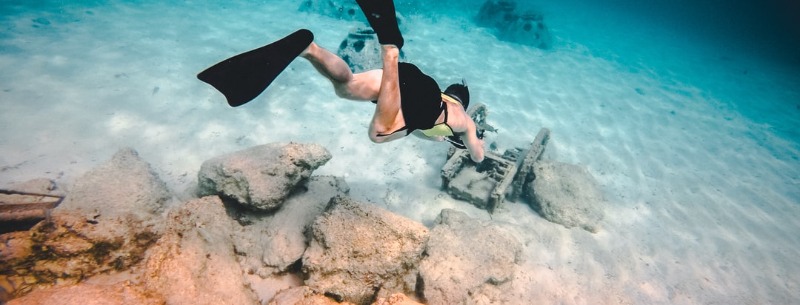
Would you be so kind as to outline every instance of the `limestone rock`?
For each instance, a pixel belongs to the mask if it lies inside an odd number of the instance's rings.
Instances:
[[[422,304],[413,300],[404,294],[397,293],[393,294],[387,298],[381,298],[376,301],[373,305],[422,305]]]
[[[543,217],[552,222],[561,224],[567,228],[578,227],[593,233],[599,230],[599,223],[604,216],[602,207],[605,201],[601,192],[596,182],[586,168],[576,165],[547,160],[543,160],[535,164],[534,172],[536,179],[529,185],[529,191],[532,199],[532,207]]]
[[[232,199],[240,204],[255,210],[267,211],[276,209],[295,188],[299,184],[310,176],[313,171],[327,162],[331,157],[330,153],[323,147],[317,144],[289,144],[273,143],[258,146],[210,159],[204,162],[198,175],[199,179],[199,192],[201,196],[214,195]]]
[[[395,292],[411,292],[415,290],[419,260],[428,236],[428,230],[421,224],[394,214],[372,205],[360,203],[344,197],[338,197],[332,200],[326,212],[315,220],[309,231],[311,242],[303,257],[303,270],[307,275],[306,285],[317,291],[321,291],[339,301],[347,301],[358,304],[369,304],[379,297],[386,297]]]
[[[234,221],[228,216],[221,200],[214,195],[187,202],[169,213],[165,234],[149,252],[145,262],[145,269],[142,281],[149,292],[163,296],[167,304],[177,305],[184,304],[229,304],[234,305],[259,304],[257,297],[245,284],[242,270],[235,257],[231,236]]]
[[[312,290],[310,287],[304,286],[290,288],[279,292],[268,304],[271,305],[352,305],[352,303],[346,302],[338,302]]]
[[[17,299],[11,300],[7,305],[48,305],[52,304],[67,305],[128,305],[132,304],[143,305],[157,305],[164,304],[164,300],[148,295],[138,286],[134,286],[128,283],[119,283],[112,285],[106,285],[86,284],[63,286],[37,291]]]
[[[338,302],[319,293],[307,286],[300,286],[281,291],[267,304],[272,305],[351,305],[354,303],[346,302]],[[400,293],[395,293],[386,298],[380,298],[372,305],[423,305]]]
[[[0,245],[0,270],[6,270],[4,279],[15,287],[14,296],[20,296],[36,288],[48,286],[55,283],[75,283],[94,274],[125,270],[142,260],[145,252],[160,236],[162,229],[159,213],[172,197],[165,185],[153,172],[149,165],[131,149],[122,149],[109,161],[90,171],[78,179],[63,203],[52,211],[52,215],[26,232],[20,232],[1,237],[7,242]]]
[[[275,273],[287,271],[290,266],[300,260],[308,244],[307,238],[304,231],[325,209],[333,197],[348,194],[349,188],[343,179],[334,177],[315,177],[310,178],[306,190],[293,193],[274,214],[268,214],[243,211],[238,215],[233,236],[233,242],[243,268],[249,273],[255,273],[262,277]]]
[[[426,255],[420,265],[420,277],[423,282],[421,292],[428,304],[473,304],[480,300],[501,304],[505,302],[495,299],[497,295],[485,293],[511,284],[522,254],[522,246],[513,236],[496,225],[469,217],[464,213],[453,210],[446,209],[441,212],[432,231],[425,251]]]
[[[83,215],[91,215],[100,218],[128,217],[132,216],[139,219],[149,219],[163,211],[167,203],[172,199],[172,195],[164,183],[155,173],[149,164],[140,158],[135,150],[127,147],[118,151],[111,160],[95,168],[78,179],[63,202],[58,206],[54,212],[63,211],[73,211]]]

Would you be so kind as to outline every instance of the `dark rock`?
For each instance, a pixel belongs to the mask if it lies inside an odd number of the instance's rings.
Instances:
[[[503,28],[509,20],[512,20],[517,18],[516,12],[515,12],[517,5],[515,1],[501,0],[487,0],[481,7],[477,16],[476,17],[476,22],[479,26],[493,28]]]

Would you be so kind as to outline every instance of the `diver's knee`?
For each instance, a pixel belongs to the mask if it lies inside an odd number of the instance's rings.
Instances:
[[[337,97],[345,99],[351,99],[353,95],[352,94],[348,89],[346,85],[336,84],[334,84],[334,90]]]

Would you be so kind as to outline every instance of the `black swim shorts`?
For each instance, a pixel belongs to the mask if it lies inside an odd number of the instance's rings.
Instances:
[[[399,85],[401,97],[401,106],[407,129],[408,134],[417,129],[428,129],[433,127],[442,110],[441,92],[438,85],[435,80],[421,71],[413,64],[400,62],[398,65],[398,71]]]

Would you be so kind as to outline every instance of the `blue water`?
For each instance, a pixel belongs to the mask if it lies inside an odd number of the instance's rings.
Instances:
[[[542,126],[554,131],[547,157],[588,166],[610,199],[604,233],[596,235],[566,230],[540,219],[524,205],[510,205],[492,217],[527,233],[527,266],[542,267],[526,295],[547,303],[614,303],[618,299],[640,304],[672,303],[785,304],[798,301],[800,245],[798,216],[800,203],[800,9],[787,1],[631,1],[613,0],[519,1],[516,9],[540,13],[552,36],[552,45],[545,49],[494,37],[499,33],[475,25],[474,18],[484,1],[396,1],[404,22],[407,58],[438,79],[441,86],[467,77],[476,99],[490,106],[490,119],[501,131],[488,139],[503,148],[526,145]],[[274,141],[321,142],[335,157],[319,172],[347,177],[353,197],[379,204],[428,224],[444,206],[477,212],[464,203],[443,200],[437,189],[446,146],[405,140],[382,146],[366,142],[366,124],[372,109],[340,101],[306,62],[295,62],[258,101],[232,111],[217,93],[195,79],[195,74],[220,59],[259,46],[303,26],[315,31],[317,43],[333,50],[358,22],[299,10],[300,1],[0,1],[0,186],[42,176],[68,184],[122,146],[136,147],[177,193],[191,184],[200,162],[222,153]],[[547,299],[549,284],[561,285],[561,299]]]

